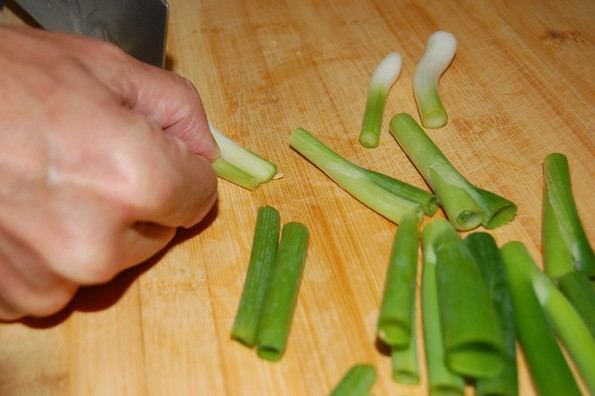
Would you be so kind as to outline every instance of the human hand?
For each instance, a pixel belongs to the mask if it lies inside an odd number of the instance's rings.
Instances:
[[[190,82],[169,72],[136,61],[112,45],[93,40],[32,29],[0,26],[0,161],[0,319],[11,320],[27,315],[44,316],[56,312],[66,305],[79,286],[106,282],[122,270],[148,258],[163,248],[173,237],[178,226],[190,227],[202,219],[216,201],[216,179],[210,163],[217,155],[216,145],[209,131],[200,98]]]

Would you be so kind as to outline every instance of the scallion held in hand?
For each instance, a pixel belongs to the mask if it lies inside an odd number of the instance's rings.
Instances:
[[[216,175],[242,187],[251,190],[256,189],[260,184],[269,182],[277,173],[277,169],[274,164],[251,151],[243,147],[226,136],[214,126],[210,125],[211,132],[220,150],[220,157],[214,161],[212,165]]]
[[[307,251],[309,234],[307,228],[302,223],[292,222],[284,225],[281,232],[281,238],[278,249],[260,317],[256,343],[258,356],[269,361],[278,361],[285,351],[297,298]]]
[[[437,31],[430,36],[427,42],[425,52],[418,64],[416,68],[413,83],[414,93],[423,127],[429,128],[440,128],[446,124],[448,117],[438,93],[438,82],[440,77],[453,60],[456,52],[457,42],[455,36],[449,32]]]
[[[361,130],[359,140],[363,147],[372,148],[378,146],[386,100],[389,91],[392,86],[400,75],[402,64],[401,55],[393,51],[383,59],[374,72],[369,87],[365,111]]]
[[[393,117],[390,123],[390,130],[397,141],[435,193],[440,204],[445,210],[449,219],[458,230],[470,230],[481,224],[487,228],[495,228],[510,222],[516,214],[517,208],[514,203],[494,193],[478,188],[465,179],[452,165],[440,150],[411,116],[406,113],[400,113]]]
[[[377,374],[375,369],[372,365],[366,364],[359,364],[353,366],[344,376],[332,391],[330,396],[366,396],[370,394],[370,390],[374,383],[375,383]]]
[[[567,396],[580,395],[580,391],[558,344],[555,336],[543,312],[533,288],[531,273],[534,265],[524,245],[519,242],[509,242],[501,248],[502,258],[506,268],[514,307],[515,320],[518,337],[534,383],[539,394],[546,396],[556,396],[563,395]]]
[[[368,170],[349,161],[333,151],[307,131],[298,127],[290,136],[290,146],[319,168],[339,185],[362,203],[389,219],[398,223],[403,216],[412,212],[417,212],[420,218],[423,212],[430,215],[436,211],[435,197],[430,193],[408,184],[379,173]]]
[[[255,346],[260,314],[277,252],[279,240],[280,217],[278,212],[274,207],[267,206],[259,208],[257,217],[248,269],[240,302],[231,333],[231,337],[250,347]]]

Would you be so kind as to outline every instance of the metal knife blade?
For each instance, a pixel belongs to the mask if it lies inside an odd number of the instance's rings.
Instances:
[[[44,28],[48,30],[87,36],[111,42],[119,46],[125,51],[144,62],[162,67],[165,59],[165,43],[167,31],[168,5],[166,0],[15,0],[15,2]]]

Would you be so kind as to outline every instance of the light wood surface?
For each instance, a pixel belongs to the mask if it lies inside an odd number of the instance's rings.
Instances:
[[[594,204],[595,98],[595,2],[589,0],[461,1],[302,0],[298,1],[170,0],[168,55],[171,68],[196,83],[212,122],[233,138],[274,161],[285,177],[252,193],[221,181],[218,208],[200,228],[181,233],[175,245],[159,258],[127,272],[106,285],[81,290],[68,310],[52,318],[0,325],[0,395],[325,395],[354,362],[374,363],[379,373],[374,395],[426,395],[424,371],[420,387],[400,387],[390,378],[390,359],[375,345],[375,326],[389,252],[396,226],[358,203],[287,146],[290,131],[302,125],[346,157],[419,186],[426,185],[384,127],[379,148],[367,151],[357,143],[369,78],[376,64],[390,51],[400,51],[404,62],[403,73],[391,91],[386,108],[385,126],[393,113],[404,111],[417,115],[410,80],[429,34],[438,29],[452,31],[460,41],[457,56],[441,81],[441,93],[451,119],[445,128],[428,132],[454,165],[474,183],[508,197],[519,205],[518,218],[512,223],[493,232],[499,243],[521,239],[540,262],[542,160],[549,152],[562,152],[569,157],[576,201],[590,240],[595,240]],[[311,230],[311,242],[287,351],[280,363],[261,362],[253,352],[228,338],[246,271],[257,207],[266,204],[279,208],[283,222],[301,221]],[[535,394],[521,356],[521,395]],[[1,19],[12,22],[17,19],[7,12]]]

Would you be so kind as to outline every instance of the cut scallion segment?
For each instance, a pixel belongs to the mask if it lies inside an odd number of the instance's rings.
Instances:
[[[216,175],[240,186],[252,190],[256,189],[260,184],[268,182],[277,174],[277,169],[274,164],[240,145],[226,136],[214,126],[210,125],[211,132],[220,150],[220,157],[214,161],[213,166]]]
[[[450,64],[455,56],[457,44],[455,36],[449,32],[437,31],[432,34],[428,39],[424,53],[416,68],[413,83],[414,93],[423,127],[429,128],[440,128],[446,124],[448,117],[438,93],[438,82],[440,77]]]
[[[531,273],[535,267],[524,245],[519,242],[510,242],[501,247],[501,255],[506,268],[513,302],[517,334],[535,386],[540,395],[550,396],[567,395],[580,395],[580,391],[558,344],[555,336],[542,310],[533,287]]]
[[[391,347],[392,378],[398,383],[404,385],[415,385],[419,383],[420,377],[417,350],[417,346],[415,328],[415,310],[411,314],[412,332],[408,346],[404,348],[399,348]]]
[[[271,361],[278,361],[282,356],[285,350],[296,303],[307,251],[309,232],[302,223],[292,222],[284,225],[281,232],[281,238],[263,305],[259,320],[259,326],[257,336],[257,353],[261,358]]]
[[[415,330],[411,319],[415,309],[415,299],[418,247],[419,238],[418,229],[419,220],[415,213],[411,213],[402,217],[401,222],[396,233],[389,262],[378,322],[378,337],[386,344],[396,348],[408,348]]]
[[[425,243],[432,252],[436,262],[436,271],[437,293],[446,364],[453,372],[472,378],[486,378],[497,374],[502,370],[504,363],[504,343],[498,317],[489,296],[487,288],[469,250],[452,225],[448,221],[441,219],[434,219],[426,225],[424,233]]]
[[[506,361],[502,370],[497,375],[477,380],[475,384],[476,395],[481,396],[497,395],[506,396],[518,396],[518,384],[516,354],[516,338],[513,306],[505,268],[502,262],[499,250],[494,239],[490,234],[483,232],[477,232],[468,235],[465,239],[465,243],[474,257],[474,261],[480,271],[499,318],[499,323],[504,343],[504,357]]]
[[[372,148],[378,146],[386,100],[389,90],[399,76],[402,68],[402,62],[400,54],[392,52],[383,59],[374,72],[369,87],[365,111],[361,130],[359,140],[363,147]]]
[[[330,396],[366,396],[370,394],[370,390],[376,380],[377,375],[374,366],[367,364],[358,364],[350,368],[350,369],[332,391]]]
[[[585,272],[589,277],[595,278],[595,255],[580,221],[572,191],[568,161],[563,154],[554,153],[547,155],[544,161],[543,237],[544,259],[546,273],[551,277],[556,279],[573,270]]]
[[[231,333],[231,337],[250,347],[255,345],[259,322],[259,318],[276,255],[279,241],[280,215],[275,208],[267,206],[259,208],[257,217],[248,269],[240,302]]]
[[[423,329],[429,394],[433,396],[443,395],[456,396],[464,394],[464,381],[462,376],[454,373],[446,366],[441,324],[440,322],[439,303],[436,281],[436,256],[432,245],[434,240],[432,228],[425,227],[422,236],[422,307]]]
[[[431,194],[420,189],[384,175],[363,168],[345,159],[326,146],[307,131],[298,127],[290,136],[290,146],[319,168],[345,190],[365,205],[394,222],[398,223],[405,214],[416,212],[420,218],[424,210],[431,213],[435,212],[435,205]]]
[[[496,194],[476,187],[469,182],[457,171],[424,131],[408,113],[400,113],[393,117],[390,123],[390,131],[429,185],[436,194],[439,204],[444,208],[449,219],[458,230],[470,230],[482,224],[485,228],[495,228],[510,222],[516,214],[517,208],[514,203]]]
[[[559,278],[559,288],[573,305],[584,321],[593,337],[595,337],[595,291],[591,283],[584,272],[572,271]]]

